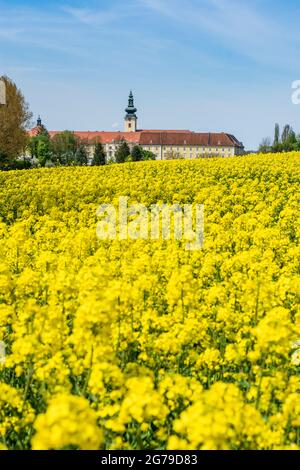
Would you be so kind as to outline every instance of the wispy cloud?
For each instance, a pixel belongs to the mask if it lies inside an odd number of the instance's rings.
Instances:
[[[79,22],[84,24],[101,26],[102,25],[106,25],[118,22],[123,20],[129,18],[135,17],[139,15],[139,10],[138,5],[134,2],[127,1],[126,4],[121,3],[117,5],[115,4],[107,8],[103,8],[99,7],[91,9],[87,8],[79,8],[68,6],[63,6],[61,9],[71,17]]]
[[[66,6],[61,9],[68,14],[74,19],[82,23],[89,24],[107,24],[116,21],[120,19],[120,14],[114,10],[108,11],[95,11],[90,9],[80,8],[68,7]]]
[[[36,49],[46,50],[78,57],[88,57],[88,50],[80,47],[80,42],[72,23],[62,12],[58,10],[56,15],[47,11],[42,14],[40,10],[29,8],[7,7],[0,17],[0,39],[2,39],[0,46],[0,51],[7,49],[7,44],[17,45],[26,47],[31,51]]]
[[[225,46],[256,61],[267,63],[276,63],[282,52],[290,66],[296,66],[293,55],[297,50],[295,42],[295,34],[281,25],[264,12],[259,9],[259,2],[255,1],[247,2],[236,0],[187,0],[183,2],[178,0],[140,0],[141,4],[155,13],[172,19],[174,23],[185,28],[187,33],[192,32],[208,33],[214,40],[220,41],[220,46]],[[297,42],[299,46],[299,36]]]
[[[299,108],[290,108],[290,83],[298,77],[298,61],[300,42],[298,23],[300,5],[294,0],[161,0],[55,0],[39,3],[35,0],[0,0],[0,54],[1,70],[8,73],[26,92],[35,110],[47,112],[50,126],[76,128],[105,128],[117,125],[120,106],[129,88],[133,87],[141,104],[139,114],[143,126],[164,126],[181,128],[199,126],[206,129],[220,126],[236,133],[238,138],[246,140],[248,133],[252,132],[253,141],[268,133],[266,123],[273,122],[277,113],[292,124],[299,119]],[[241,120],[236,117],[241,107],[248,110],[246,118]],[[157,114],[157,102],[161,110]],[[252,119],[251,131],[248,123]],[[103,106],[107,112],[100,112]]]

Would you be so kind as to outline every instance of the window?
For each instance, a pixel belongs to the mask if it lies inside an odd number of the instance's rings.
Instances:
[[[129,121],[128,127],[131,128],[131,123]]]

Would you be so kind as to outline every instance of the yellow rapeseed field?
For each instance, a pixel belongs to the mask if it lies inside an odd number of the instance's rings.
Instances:
[[[299,153],[278,156],[264,155],[227,159],[132,163],[95,168],[62,168],[0,173],[0,340],[5,349],[0,356],[0,448],[23,449],[300,449],[300,264]],[[203,250],[187,251],[182,242],[169,240],[101,241],[96,236],[98,204],[116,202],[120,196],[127,196],[130,203],[189,203],[205,205],[205,242]]]

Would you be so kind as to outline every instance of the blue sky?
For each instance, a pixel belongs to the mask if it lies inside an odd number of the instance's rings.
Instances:
[[[140,128],[175,129],[189,129],[199,131],[224,131],[233,133],[249,148],[256,148],[264,136],[272,136],[275,121],[283,125],[290,122],[300,134],[300,106],[293,105],[291,99],[291,83],[300,78],[299,54],[300,50],[300,2],[296,0],[83,0],[74,1],[0,0],[0,74],[6,74],[15,80],[24,93],[35,116],[40,113],[48,129],[105,130],[123,129],[124,111],[129,90],[134,89]]]

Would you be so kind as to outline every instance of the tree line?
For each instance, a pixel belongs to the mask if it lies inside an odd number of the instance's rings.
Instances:
[[[131,161],[142,161],[151,159],[155,159],[155,155],[151,152],[147,151],[136,145],[131,150],[126,141],[122,140],[116,143],[117,149],[113,160],[107,157],[103,146],[100,140],[96,139],[92,141],[88,141],[79,137],[71,131],[63,131],[50,138],[49,134],[45,128],[37,135],[30,138],[27,147],[32,161],[42,167],[49,166],[68,166],[77,165],[81,166],[90,164],[94,166],[100,166],[111,162],[120,163]],[[93,154],[90,156],[89,148],[93,148]]]
[[[300,135],[296,135],[295,131],[293,129],[289,124],[286,124],[281,133],[280,127],[278,123],[275,124],[274,136],[273,143],[270,138],[264,138],[258,150],[262,153],[277,153],[293,151],[300,151]]]
[[[0,105],[0,169],[14,169],[26,166],[26,162],[19,161],[18,158],[23,153],[27,143],[27,130],[31,123],[32,115],[21,91],[17,87],[12,80],[5,76],[0,78],[0,80],[5,83],[6,104]]]
[[[22,93],[11,79],[3,75],[0,79],[4,82],[6,94],[6,105],[0,105],[0,170],[6,170],[30,168],[37,166],[43,167],[47,166],[92,165],[104,165],[112,161],[106,154],[100,139],[92,142],[81,139],[69,130],[56,134],[52,139],[43,125],[37,136],[29,137],[27,131],[31,124],[32,114]],[[117,149],[115,153],[114,162],[119,163],[130,161],[139,161],[155,159],[155,155],[137,145],[131,149],[125,141],[121,140],[117,144]],[[88,149],[93,148],[92,156]]]

